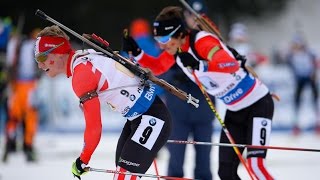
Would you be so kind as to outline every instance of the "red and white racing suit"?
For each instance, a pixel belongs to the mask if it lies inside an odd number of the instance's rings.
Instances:
[[[273,114],[273,103],[267,87],[257,78],[244,69],[235,58],[229,49],[214,35],[205,31],[201,31],[196,34],[194,42],[190,42],[190,36],[186,36],[186,41],[181,48],[181,52],[187,52],[192,55],[195,59],[199,61],[199,70],[194,70],[196,75],[208,93],[218,98],[223,101],[227,108],[225,123],[230,133],[236,135],[234,138],[237,143],[244,143],[256,145],[268,145],[271,129],[271,121]],[[158,57],[153,57],[146,54],[143,51],[135,58],[141,66],[150,68],[157,76],[167,71],[175,62],[179,66],[190,79],[195,82],[193,75],[188,68],[184,67],[178,54],[174,56],[164,52]],[[227,152],[224,148],[220,148],[219,158],[220,164],[219,174],[222,179],[228,179],[230,176],[237,177],[237,167],[231,163],[239,164],[239,161],[234,162],[235,154],[232,149]],[[251,168],[255,171],[256,176],[261,179],[273,179],[266,170],[263,163],[256,164],[250,163]],[[248,150],[251,151],[247,158],[265,158],[267,151],[255,150]],[[266,129],[266,133],[263,134],[264,142],[268,142],[261,144],[259,140],[261,136],[259,128]],[[189,43],[194,43],[194,47],[197,52],[203,59],[198,59],[191,47]],[[228,139],[222,131],[220,142],[224,142],[229,143]],[[240,128],[239,121],[243,127]],[[251,160],[249,162],[260,162]],[[254,114],[255,111],[260,113]],[[227,165],[222,166],[225,162]],[[264,124],[262,126],[256,124]]]
[[[117,155],[116,164],[121,168],[133,172],[144,173],[146,172],[159,149],[166,143],[170,132],[170,119],[165,107],[156,95],[158,90],[155,85],[150,82],[148,86],[142,85],[141,80],[119,63],[93,50],[80,51],[72,52],[68,60],[67,69],[67,76],[72,78],[72,86],[76,95],[80,98],[89,92],[95,91],[98,95],[88,100],[83,103],[83,108],[86,124],[84,135],[84,146],[80,158],[87,165],[100,140],[102,127],[101,118],[100,105],[105,103],[109,105],[111,109],[120,113],[128,119],[119,141],[117,149]],[[161,114],[154,113],[157,109]],[[143,131],[148,128],[147,134]],[[121,179],[121,176],[116,179]]]

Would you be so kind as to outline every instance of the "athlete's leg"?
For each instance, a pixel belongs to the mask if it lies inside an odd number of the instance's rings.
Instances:
[[[207,146],[195,145],[194,148],[195,148],[196,156],[196,161],[194,173],[194,177],[197,179],[210,180],[212,180],[211,165],[210,166],[211,156],[210,157],[211,150],[211,146]],[[194,140],[200,142],[210,142],[212,141],[213,123],[209,118],[207,123],[203,123],[195,124],[194,126],[193,137],[194,135]]]
[[[125,144],[127,140],[128,140],[131,133],[131,121],[127,120],[127,121],[124,126],[122,130],[121,134],[118,140],[116,151],[115,165],[117,165],[118,162],[122,151]]]
[[[155,102],[153,104],[148,111],[141,116],[135,119],[130,122],[130,127],[131,131],[129,135],[122,146],[121,151],[119,157],[117,161],[117,168],[124,171],[139,173],[145,173],[149,168],[152,163],[158,152],[166,143],[169,137],[171,129],[171,120],[168,112],[166,108],[160,99],[156,98]],[[113,178],[116,180],[132,179],[137,177],[129,175],[117,175]],[[117,152],[119,151],[117,148]]]
[[[296,111],[298,111],[301,103],[301,97],[302,91],[304,87],[306,84],[305,79],[299,78],[298,78],[296,86],[295,95],[295,107]]]
[[[182,144],[174,144],[168,143],[166,146],[168,150],[170,155],[169,159],[167,172],[168,176],[181,177],[185,176],[184,175],[183,167],[185,156],[186,145]],[[178,120],[174,120],[173,125],[173,130],[171,134],[170,139],[175,140],[187,140],[190,132],[191,131],[190,127],[191,126],[186,124],[189,122],[182,122]]]
[[[2,159],[3,162],[6,162],[8,158],[9,153],[17,151],[16,150],[16,142],[17,130],[18,126],[21,122],[21,120],[23,117],[23,108],[22,99],[20,98],[21,94],[18,84],[17,86],[10,96],[8,98],[8,120],[6,121],[5,128],[5,137],[6,135],[5,142],[6,140],[4,152]]]
[[[249,167],[256,176],[259,179],[263,179],[272,180],[273,178],[266,168],[265,165],[265,160],[267,151],[264,149],[248,149],[247,157],[248,159],[248,163]],[[254,118],[252,134],[252,138],[250,139],[252,143],[252,145],[268,145],[269,143],[271,131],[271,120],[266,118],[263,118],[257,117],[255,118]],[[248,144],[250,144],[249,141]]]
[[[299,113],[301,101],[301,95],[303,91],[304,87],[306,84],[306,82],[304,78],[297,78],[296,85],[294,104],[295,112],[295,117],[293,119],[293,134],[296,135],[300,134],[301,131],[299,125]]]
[[[219,147],[219,166],[218,173],[220,178],[224,180],[239,180],[240,178],[237,173],[238,168],[240,160],[239,159],[233,148],[227,147]],[[225,119],[225,123],[226,127],[237,144],[242,144],[246,142],[246,124],[243,123],[247,118],[245,111],[232,112],[232,111],[227,110]],[[229,139],[228,139],[223,130],[221,130],[220,141],[220,143],[230,143]],[[239,148],[240,152],[242,153],[244,149],[243,148]]]
[[[318,87],[317,78],[313,78],[311,79],[310,80],[311,88],[313,95],[313,104],[316,118],[315,119],[315,132],[318,134],[320,134],[320,109],[318,99],[319,94],[318,91],[319,88]]]
[[[252,158],[248,158],[248,163],[249,167],[251,170],[256,176],[259,180],[272,180],[274,179],[271,175],[266,168],[265,163],[265,158],[259,157],[250,157]]]
[[[251,111],[252,112],[250,116],[252,116],[250,123],[248,127],[248,139],[247,144],[258,145],[260,146],[269,145],[271,131],[272,125],[272,119],[274,108],[272,97],[269,95],[267,95],[252,106]],[[258,179],[272,180],[273,178],[266,168],[265,164],[265,160],[267,152],[267,149],[252,149],[248,148],[247,152],[248,151],[247,155],[249,168],[252,170]]]
[[[190,120],[192,113],[189,109],[191,106],[185,103],[179,99],[175,98],[171,95],[165,94],[165,98],[169,111],[171,114],[173,131],[171,132],[170,139],[173,140],[183,140],[187,141],[189,136],[192,132],[192,128],[193,124]],[[184,177],[184,171],[183,167],[185,158],[186,144],[179,144],[167,143],[166,146],[169,153],[169,161],[167,167],[167,175],[175,177]],[[181,70],[176,70],[169,73],[170,77],[174,77],[172,73],[180,75]],[[182,86],[182,82],[178,81],[176,82]],[[183,73],[182,76],[186,76]],[[193,83],[192,81],[188,83]],[[183,87],[186,85],[184,83]]]
[[[116,180],[140,180],[140,177],[139,176],[131,175],[130,174],[131,172],[119,166],[118,165],[116,170],[119,172],[123,173],[127,173],[127,175],[125,174],[114,174],[114,175],[113,179]]]
[[[25,125],[24,134],[24,152],[28,161],[35,161],[36,159],[36,155],[34,149],[34,137],[36,133],[37,129],[38,121],[38,114],[36,109],[30,108],[26,111],[26,115],[24,121]]]

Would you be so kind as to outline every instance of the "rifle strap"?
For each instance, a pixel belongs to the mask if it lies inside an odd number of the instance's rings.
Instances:
[[[206,59],[204,58],[198,54],[197,50],[195,48],[195,42],[196,36],[199,31],[197,30],[191,30],[189,34],[189,41],[190,47],[192,51],[197,58],[197,59],[202,60]]]
[[[90,91],[84,94],[80,97],[80,104],[83,104],[87,101],[95,97],[98,97],[98,95],[96,91],[97,90],[94,90]]]

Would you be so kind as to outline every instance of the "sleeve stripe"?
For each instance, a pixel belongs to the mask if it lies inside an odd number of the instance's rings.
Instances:
[[[216,46],[212,48],[209,52],[207,58],[209,61],[211,60],[213,56],[220,48],[219,46]]]

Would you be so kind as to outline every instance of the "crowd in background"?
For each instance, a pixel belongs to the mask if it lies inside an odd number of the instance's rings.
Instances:
[[[38,115],[37,88],[37,84],[40,77],[40,73],[34,61],[34,55],[33,50],[36,36],[39,31],[37,28],[25,35],[21,34],[20,30],[11,25],[9,20],[3,23],[3,33],[0,35],[3,42],[2,50],[5,55],[1,57],[3,87],[1,93],[1,101],[2,121],[5,121],[3,128],[5,138],[4,153],[2,156],[2,161],[6,162],[10,153],[17,151],[17,137],[21,128],[22,130],[22,138],[21,145],[27,160],[31,162],[36,160],[34,149],[34,138],[37,132],[38,120],[39,120]]]

